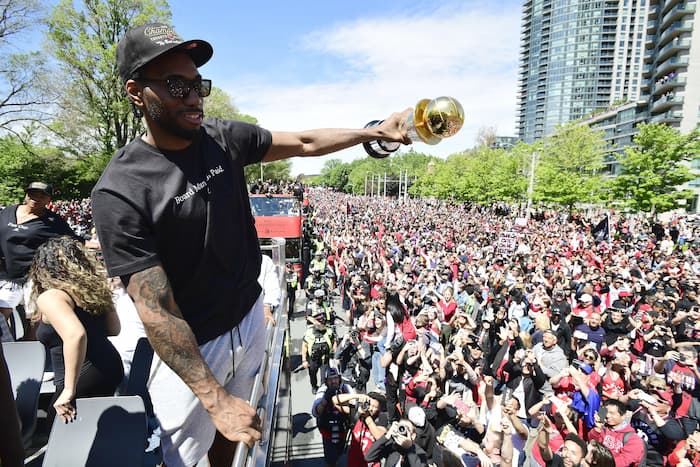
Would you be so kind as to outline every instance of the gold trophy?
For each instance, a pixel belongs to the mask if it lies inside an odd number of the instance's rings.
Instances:
[[[412,142],[421,141],[430,145],[438,144],[442,139],[455,135],[461,128],[464,121],[464,111],[460,103],[455,98],[443,96],[432,100],[422,99],[416,105],[413,111],[404,124],[408,129],[408,136]],[[373,158],[384,158],[399,149],[401,143],[377,140],[362,144],[365,150]],[[382,120],[375,120],[368,123],[365,128],[380,125]]]

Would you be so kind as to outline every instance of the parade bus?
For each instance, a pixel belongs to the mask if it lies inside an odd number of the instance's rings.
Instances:
[[[286,262],[294,265],[294,270],[298,273],[301,280],[303,241],[303,215],[301,207],[301,202],[298,197],[290,195],[249,194],[252,213],[254,217],[256,230],[261,243],[276,237],[283,237],[286,241]]]

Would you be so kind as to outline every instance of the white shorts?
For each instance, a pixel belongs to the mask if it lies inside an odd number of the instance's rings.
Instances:
[[[16,283],[7,281],[0,281],[0,308],[16,308],[18,305],[23,304],[25,308],[25,317],[31,318],[36,310],[34,305],[30,301],[30,295],[32,290],[33,282],[29,279],[23,286]]]
[[[9,308],[13,309],[23,302],[24,298],[24,286],[11,281],[0,281],[0,308]]]
[[[169,467],[190,467],[195,465],[206,455],[214,440],[216,429],[208,414],[198,399],[178,376],[154,354],[148,386],[155,413],[161,428],[161,445],[165,464]],[[262,364],[265,329],[262,294],[238,327],[200,346],[200,352],[217,380],[230,394],[245,400],[249,399],[255,377]]]

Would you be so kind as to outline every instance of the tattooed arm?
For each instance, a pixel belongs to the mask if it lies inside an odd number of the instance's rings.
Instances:
[[[156,353],[188,386],[199,399],[209,414],[218,431],[230,441],[244,441],[249,447],[260,438],[259,426],[260,421],[254,409],[243,400],[230,395],[216,380],[201,355],[194,335],[189,325],[184,319],[176,302],[165,272],[162,266],[158,265],[131,275],[128,282],[127,290],[135,304],[150,343]]]

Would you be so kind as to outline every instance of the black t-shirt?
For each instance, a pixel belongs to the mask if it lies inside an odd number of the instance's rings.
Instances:
[[[203,124],[197,139],[186,150],[170,151],[158,149],[137,138],[115,154],[93,190],[93,213],[107,268],[110,276],[128,276],[161,263],[168,276],[177,304],[200,344],[208,341],[235,327],[247,313],[261,292],[257,279],[260,269],[260,250],[251,212],[243,168],[246,164],[259,163],[271,144],[271,133],[257,126],[241,122],[207,119]]]
[[[0,213],[0,256],[4,257],[5,270],[3,279],[14,281],[24,281],[28,273],[34,255],[39,247],[52,238],[64,235],[78,238],[64,219],[50,210],[46,210],[44,214],[21,224],[17,223],[16,213],[18,205],[5,207]]]
[[[558,301],[560,300],[553,300],[550,306],[551,312],[560,312],[563,321],[571,312],[571,305],[564,300]]]

